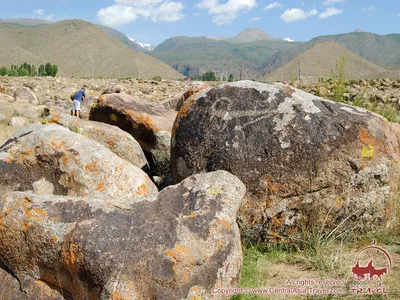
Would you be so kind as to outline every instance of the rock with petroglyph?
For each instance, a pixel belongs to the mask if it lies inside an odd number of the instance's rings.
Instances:
[[[167,108],[160,104],[147,102],[123,93],[107,94],[101,96],[93,105],[90,112],[90,120],[102,122],[116,126],[129,133],[138,141],[147,156],[151,165],[155,166],[155,175],[160,176],[164,176],[169,173],[170,147],[170,140],[172,127],[176,117],[176,112]]]
[[[67,114],[54,114],[47,118],[48,122],[64,126],[73,132],[81,134],[103,145],[113,152],[133,165],[138,167],[147,173],[149,172],[149,168],[147,160],[138,142],[128,133],[115,126],[114,126],[100,122],[83,120]]]
[[[362,232],[392,225],[397,197],[399,171],[399,146],[395,134],[386,119],[363,109],[329,101],[284,85],[273,85],[242,81],[206,90],[188,100],[178,114],[172,137],[172,170],[175,183],[193,174],[223,169],[237,175],[246,185],[248,202],[241,210],[240,220],[244,236],[256,241],[283,237],[297,233],[303,228],[321,228],[331,230],[338,227],[336,232],[353,229]]]
[[[5,195],[0,203],[0,260],[21,283],[33,281],[43,283],[59,292],[67,299],[227,299],[231,297],[211,294],[214,289],[237,287],[240,279],[242,255],[239,231],[236,221],[236,214],[243,201],[245,186],[238,178],[224,171],[192,176],[176,186],[171,186],[139,203],[132,203],[122,208],[111,205],[102,199],[41,195],[19,192],[15,192]]]
[[[141,201],[143,197],[156,193],[157,189],[144,171],[121,158],[99,143],[80,134],[72,132],[64,127],[54,124],[47,125],[33,124],[20,130],[4,144],[0,148],[0,196],[10,191],[34,191],[39,181],[46,181],[54,187],[49,189],[48,194],[79,196],[99,196],[109,197],[114,204],[122,204],[134,201]],[[40,189],[42,194],[44,189]]]

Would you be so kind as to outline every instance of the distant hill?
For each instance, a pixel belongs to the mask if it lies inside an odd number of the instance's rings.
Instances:
[[[280,52],[267,59],[262,68],[264,73],[267,74],[284,65],[314,46],[319,43],[331,41],[339,44],[351,51],[365,58],[370,61],[389,69],[397,69],[400,65],[400,44],[396,40],[398,39],[397,34],[390,36],[385,36],[364,32],[353,32],[345,34],[326,36],[319,36],[305,43],[299,44],[285,51]]]
[[[268,40],[266,41],[274,40],[274,38],[264,31],[260,29],[254,28],[248,28],[246,29],[235,36],[225,40],[232,43],[247,43]]]
[[[345,63],[347,79],[375,78],[379,77],[388,72],[385,68],[381,67],[350,51],[339,44],[334,42],[320,42],[288,63],[269,74],[261,78],[262,81],[277,81],[297,79],[300,72],[302,77],[316,79],[323,76],[332,77],[332,70],[336,70],[336,64],[339,58],[340,58],[344,55],[346,60]]]
[[[2,23],[12,25],[31,26],[36,26],[44,24],[48,24],[52,23],[46,20],[45,20],[34,18],[21,18],[13,19],[9,18],[11,19],[0,19],[0,23]]]
[[[390,39],[399,44],[400,44],[400,34],[389,34],[387,35],[384,36]]]
[[[165,62],[186,76],[193,77],[208,71],[214,71],[219,78],[222,75],[227,77],[232,73],[235,79],[239,79],[240,73],[242,69],[242,79],[252,79],[261,76],[262,64],[271,56],[279,52],[290,48],[297,44],[284,41],[270,40],[265,40],[241,44],[232,43],[226,40],[220,40],[203,37],[188,37],[182,36],[168,39],[158,46],[149,54]]]
[[[48,62],[58,65],[59,76],[90,77],[134,77],[151,78],[158,75],[164,78],[178,78],[183,76],[166,64],[154,58],[142,53],[134,51],[105,32],[96,25],[79,20],[68,20],[41,26],[31,27],[11,26],[0,23],[0,66],[9,66],[26,62],[37,65]]]

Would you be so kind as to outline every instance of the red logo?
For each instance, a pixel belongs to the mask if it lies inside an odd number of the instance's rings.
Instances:
[[[371,245],[364,248],[357,253],[357,263],[352,268],[352,273],[355,279],[362,282],[367,281],[378,280],[382,280],[383,277],[387,275],[392,267],[392,261],[391,257],[387,251],[381,247],[376,246],[376,241],[374,240]],[[369,251],[375,254],[374,255],[373,258],[377,259],[377,255],[381,256],[381,258],[385,258],[386,262],[386,266],[379,266],[374,264],[374,259],[371,259],[367,265],[362,265],[359,263],[361,254],[365,254],[365,252],[369,250],[377,250],[375,251]],[[381,265],[383,263],[379,260]]]

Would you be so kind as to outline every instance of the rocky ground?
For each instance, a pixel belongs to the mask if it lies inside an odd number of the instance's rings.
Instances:
[[[350,271],[359,250],[375,239],[390,252],[394,262],[393,268],[385,279],[394,299],[399,295],[397,263],[400,251],[398,203],[400,130],[394,119],[386,120],[361,108],[325,100],[315,95],[347,102],[362,107],[383,108],[397,113],[399,82],[386,80],[347,82],[339,91],[336,84],[327,82],[301,85],[310,94],[281,83],[273,85],[244,81],[209,89],[208,84],[173,81],[155,81],[49,78],[0,78],[0,198],[0,294],[9,299],[44,299],[94,298],[125,299],[159,298],[168,294],[168,299],[228,299],[232,296],[211,295],[214,289],[238,287],[249,288],[285,286],[287,279],[344,279],[347,290],[353,282]],[[82,105],[82,120],[69,116],[71,105],[70,95],[85,84],[89,98]],[[282,295],[268,296],[241,295],[234,299],[281,299]],[[375,262],[385,267],[385,260]]]
[[[159,102],[168,101],[182,95],[185,90],[185,82],[177,81],[163,81],[129,79],[125,80],[101,79],[86,79],[64,78],[40,77],[35,78],[29,77],[4,77],[0,76],[0,143],[4,142],[16,129],[26,123],[30,123],[40,121],[47,115],[53,113],[69,113],[71,108],[72,103],[69,96],[84,85],[87,85],[87,93],[88,97],[97,98],[107,89],[115,89],[123,91],[128,94],[132,95],[141,100],[155,102]],[[93,99],[83,104],[83,114],[86,119]],[[44,111],[47,107],[48,112]]]
[[[383,115],[391,121],[400,122],[400,116],[398,112],[400,109],[400,80],[394,80],[387,78],[382,79],[363,80],[351,80],[340,82],[333,80],[328,80],[320,82],[298,81],[290,83],[295,87],[310,93],[324,98],[347,103],[351,105],[359,106],[373,111]]]

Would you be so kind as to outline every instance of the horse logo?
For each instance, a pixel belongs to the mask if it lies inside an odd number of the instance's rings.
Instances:
[[[352,266],[352,271],[353,277],[357,280],[362,282],[367,281],[378,280],[382,280],[383,277],[387,275],[392,267],[392,261],[391,257],[388,252],[384,249],[380,247],[376,246],[376,241],[374,240],[371,245],[364,248],[358,252],[357,257],[363,252],[370,249],[372,250],[376,250],[385,255],[388,263],[386,267],[378,267],[374,266],[374,262],[371,258],[367,266],[361,266],[358,259],[356,265]]]

